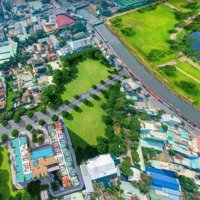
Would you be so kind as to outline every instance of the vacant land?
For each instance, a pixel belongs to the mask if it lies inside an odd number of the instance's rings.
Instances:
[[[63,97],[63,100],[69,100],[73,98],[75,96],[73,95],[78,95],[86,92],[92,88],[92,85],[96,85],[96,84],[100,83],[101,80],[103,80],[107,79],[109,73],[108,70],[110,69],[100,63],[99,61],[95,61],[89,59],[81,63],[77,66],[78,70],[78,75],[76,79],[66,85],[65,86],[66,91],[64,93],[62,97]]]
[[[8,162],[9,158],[8,157],[8,152],[6,148],[7,147],[0,147],[0,193],[1,197],[0,199],[7,199],[10,195],[15,196],[17,192],[13,192],[12,189],[12,181],[10,165]]]
[[[159,4],[155,10],[148,11],[142,12],[137,11],[133,11],[116,18],[111,19],[111,23],[113,24],[113,28],[117,31],[120,37],[130,46],[137,49],[139,52],[147,58],[150,52],[153,50],[169,51],[169,45],[167,42],[170,38],[170,34],[169,31],[173,29],[178,22],[175,18],[174,11],[165,4]],[[133,32],[131,38],[128,34],[123,34],[123,30],[127,28],[131,28]],[[170,51],[163,60],[167,59],[172,59],[176,57],[176,55],[171,55]],[[121,18],[121,22],[116,26],[114,22],[117,18]]]
[[[66,124],[70,132],[70,134],[73,144],[75,148],[79,147],[79,146],[84,148],[88,145],[96,145],[96,137],[99,136],[103,136],[105,131],[106,126],[105,125],[102,121],[102,115],[107,113],[100,107],[101,103],[105,100],[101,96],[101,101],[93,100],[91,101],[92,105],[92,106],[81,105],[82,112],[77,112],[73,110],[71,113],[72,115],[72,119],[70,120],[65,120],[65,124]]]

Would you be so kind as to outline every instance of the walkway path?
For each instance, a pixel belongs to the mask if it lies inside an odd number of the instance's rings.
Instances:
[[[48,123],[52,122],[51,119],[52,114],[62,115],[61,114],[62,110],[70,111],[74,109],[72,108],[76,105],[78,106],[82,104],[82,100],[84,99],[88,99],[88,100],[92,99],[92,95],[95,94],[99,96],[101,91],[101,90],[105,90],[109,85],[114,84],[116,80],[120,80],[122,76],[118,75],[113,75],[113,79],[112,80],[108,79],[105,80],[105,84],[104,85],[100,84],[97,85],[97,89],[92,89],[88,91],[85,93],[81,94],[79,99],[71,99],[69,105],[62,105],[56,110],[48,109],[45,113],[37,112],[33,114],[35,115],[31,119],[26,116],[22,116],[21,119],[22,120],[18,123],[16,123],[12,120],[9,121],[7,125],[8,126],[3,127],[5,126],[0,125],[0,136],[4,133],[11,134],[12,130],[15,129],[19,130],[19,132],[27,131],[25,130],[25,126],[30,123],[33,127],[38,126],[38,120],[41,119],[45,120],[47,124]]]
[[[197,79],[189,74],[178,67],[175,68],[185,75],[190,78],[199,83],[200,83],[200,80]]]

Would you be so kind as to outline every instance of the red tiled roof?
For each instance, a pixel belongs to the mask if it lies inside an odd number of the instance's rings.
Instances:
[[[0,108],[4,108],[4,104],[6,104],[4,102],[0,102]]]
[[[70,181],[68,176],[64,176],[60,179],[62,180],[62,184],[64,188],[69,188],[70,186]]]
[[[56,16],[56,22],[58,26],[58,28],[62,28],[68,25],[73,25],[75,22],[75,20],[68,16],[64,14],[60,14]]]
[[[197,146],[200,151],[200,139],[197,139]]]
[[[5,94],[6,93],[6,89],[2,88],[4,89],[0,89],[0,94]]]
[[[56,122],[55,125],[56,130],[62,130],[62,126],[60,122]]]

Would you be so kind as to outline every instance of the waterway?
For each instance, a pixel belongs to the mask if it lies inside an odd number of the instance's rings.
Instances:
[[[148,86],[158,94],[161,98],[166,100],[169,104],[170,103],[182,112],[182,113],[193,121],[200,125],[200,111],[194,108],[189,104],[184,101],[179,97],[174,94],[168,89],[149,72],[145,69],[145,67],[140,64],[130,53],[123,45],[116,36],[113,35],[104,24],[101,24],[95,27],[98,31],[105,39],[113,49],[116,53],[119,58],[128,66],[130,70],[134,73]],[[88,11],[84,9],[79,11],[79,13],[83,16],[89,21],[91,20],[91,21],[95,19],[95,17],[88,12]]]

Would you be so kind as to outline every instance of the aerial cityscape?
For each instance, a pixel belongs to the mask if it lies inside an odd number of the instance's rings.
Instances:
[[[200,200],[200,0],[0,0],[0,200]]]

